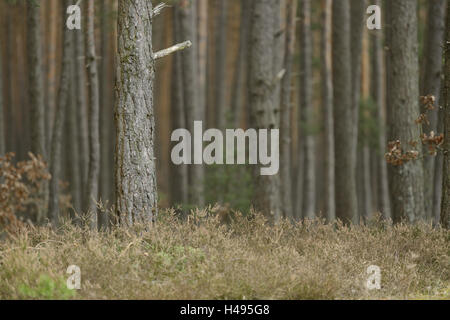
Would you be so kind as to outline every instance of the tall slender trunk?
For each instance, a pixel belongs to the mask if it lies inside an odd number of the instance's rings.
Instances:
[[[61,167],[61,161],[62,133],[68,99],[69,93],[69,78],[71,54],[70,50],[71,32],[68,28],[64,28],[63,35],[63,53],[61,74],[59,90],[58,93],[57,108],[54,121],[52,134],[50,160],[50,173],[52,178],[49,183],[49,192],[48,219],[55,225],[59,224],[60,209],[59,206],[59,183]],[[65,0],[61,11],[63,15],[65,15],[67,6],[70,4],[71,0]]]
[[[373,51],[372,60],[372,94],[376,107],[376,117],[378,132],[376,160],[378,173],[376,187],[377,185],[377,206],[382,215],[385,219],[391,219],[391,214],[387,165],[384,156],[386,149],[386,136],[385,95],[385,74],[384,51],[383,37],[379,32],[375,32],[371,35]],[[380,5],[381,1],[377,0],[376,4]]]
[[[422,77],[423,81],[421,85],[421,96],[432,95],[436,98],[435,109],[427,112],[428,116],[429,123],[424,123],[422,127],[424,133],[429,135],[432,130],[436,133],[438,122],[438,108],[440,101],[440,95],[442,68],[442,45],[445,34],[445,10],[446,0],[437,0],[433,1],[428,1],[428,12],[426,38],[426,43],[424,47],[424,58],[422,71],[423,75]],[[426,218],[431,220],[433,208],[434,183],[435,161],[436,157],[428,154],[427,146],[423,146],[424,158],[424,197]],[[422,113],[427,111],[423,108]]]
[[[198,82],[199,108],[202,110],[206,110],[207,90],[207,71],[208,49],[208,0],[198,0],[198,53]],[[175,22],[178,26],[179,21]],[[179,43],[181,39],[180,40],[175,42]],[[179,88],[182,90],[182,87]],[[178,36],[179,39],[179,33]]]
[[[244,100],[247,96],[244,87],[246,75],[248,47],[250,24],[251,1],[241,1],[241,11],[239,45],[238,57],[236,63],[236,69],[233,83],[231,103],[233,120],[236,128],[240,127],[245,104]]]
[[[173,60],[172,87],[171,110],[171,120],[172,130],[180,128],[186,128],[186,121],[183,93],[183,82],[181,57],[181,53],[175,53]],[[171,201],[172,206],[183,205],[188,203],[188,165],[174,165],[171,161],[171,183],[170,187]],[[175,6],[173,11],[174,37],[175,42],[177,43],[181,40],[180,36],[181,32],[179,20],[179,8]]]
[[[283,214],[285,218],[294,219],[292,200],[292,177],[291,154],[292,143],[291,142],[291,113],[292,105],[291,101],[292,97],[292,72],[295,49],[296,28],[297,10],[298,0],[288,0],[286,12],[287,17],[286,26],[286,36],[284,62],[284,68],[286,72],[282,80],[281,89],[281,105],[280,128],[280,165],[281,191],[283,207]]]
[[[398,0],[388,2],[389,19],[388,38],[389,69],[387,69],[389,86],[388,95],[388,107],[390,132],[389,141],[400,141],[403,152],[413,151],[412,141],[419,141],[420,134],[415,121],[419,116],[419,106],[418,102],[419,92],[419,70],[418,65],[417,22],[416,2],[408,0]],[[408,221],[413,222],[424,217],[423,174],[423,166],[421,161],[413,160],[397,166],[391,165],[391,175],[390,189],[392,196],[392,209],[394,222]]]
[[[332,20],[332,0],[322,0],[322,20],[321,55],[322,66],[321,70],[322,94],[322,101],[324,128],[324,188],[323,192],[324,196],[324,211],[327,222],[334,221],[336,212],[335,195],[335,173],[334,169],[335,165],[334,128],[333,113],[333,90],[332,67],[332,32],[331,28]]]
[[[444,148],[443,184],[442,199],[440,222],[444,228],[450,228],[450,151],[450,109],[450,1],[447,5],[446,39],[444,46],[445,58],[445,64],[444,71],[445,75],[444,92],[444,98],[445,102],[444,107],[444,130],[445,140],[443,148]]]
[[[227,124],[228,109],[225,102],[226,84],[225,77],[226,79],[226,66],[227,50],[226,46],[227,32],[227,24],[228,0],[216,0],[219,14],[219,18],[215,29],[216,31],[216,42],[215,46],[216,50],[215,71],[215,105],[216,127],[223,131]]]
[[[115,159],[116,210],[121,223],[130,225],[137,221],[142,221],[148,224],[156,218],[157,208],[156,162],[154,153],[155,131],[155,126],[153,102],[154,67],[152,47],[152,5],[150,1],[142,0],[119,0],[118,13],[118,48],[116,86],[116,109],[115,113],[116,127],[116,150]]]
[[[249,98],[251,113],[251,119],[252,127],[256,129],[274,129],[278,127],[276,112],[273,102],[274,90],[275,88],[274,83],[276,76],[273,69],[275,36],[274,27],[274,15],[276,14],[273,4],[271,0],[254,0],[252,10],[251,43],[249,55]],[[253,175],[255,184],[253,205],[255,209],[261,212],[275,221],[280,218],[280,210],[279,179],[279,175],[260,175],[260,166],[254,166],[254,170]]]
[[[182,69],[184,94],[183,92],[186,121],[186,127],[190,133],[194,133],[194,121],[203,121],[205,116],[205,110],[200,108],[198,101],[198,74],[196,44],[193,40],[193,45],[191,49],[187,50],[182,53]],[[204,169],[203,165],[197,164],[189,165],[189,200],[190,204],[200,207],[204,205]],[[183,39],[196,39],[196,16],[195,1],[191,0],[183,0],[179,2],[180,12],[181,36]]]
[[[112,201],[111,191],[113,171],[111,157],[111,137],[113,134],[112,130],[113,116],[113,106],[111,96],[111,88],[108,81],[110,74],[110,65],[109,54],[111,46],[109,41],[111,32],[109,28],[110,24],[108,18],[111,11],[110,0],[102,0],[101,5],[101,16],[100,20],[101,30],[101,44],[100,83],[100,106],[101,110],[100,129],[101,166],[100,171],[100,194],[103,201]],[[99,222],[99,228],[107,229],[109,222],[108,212],[103,212],[98,216]]]
[[[71,46],[70,46],[72,57],[70,64],[70,94],[67,107],[68,108],[67,112],[68,136],[68,152],[66,152],[68,160],[68,169],[73,208],[75,212],[80,213],[82,209],[82,191],[80,170],[79,163],[79,158],[80,156],[77,132],[78,128],[77,123],[77,110],[78,106],[76,97],[77,93],[76,88],[76,72],[75,74],[76,62],[75,47],[76,43],[75,38],[75,33],[71,33]]]
[[[97,58],[95,50],[94,25],[94,0],[87,0],[86,11],[86,57],[88,77],[89,116],[89,167],[86,193],[87,213],[90,214],[90,227],[95,230],[98,225],[97,206],[96,201],[98,200],[99,188],[100,156],[100,143],[99,120],[99,86],[97,64]]]
[[[314,125],[314,113],[312,95],[313,95],[312,76],[312,42],[311,19],[311,0],[301,0],[300,4],[301,8],[301,26],[300,31],[301,51],[301,75],[300,106],[302,134],[299,138],[304,140],[303,144],[305,157],[303,171],[303,194],[302,217],[310,219],[314,218],[316,208],[315,203],[316,197],[315,188],[316,190],[315,171],[315,137],[313,136],[312,129]]]
[[[78,135],[77,139],[79,144],[79,155],[80,178],[83,191],[87,188],[87,182],[89,163],[89,151],[88,124],[86,92],[86,66],[84,32],[81,30],[75,32],[75,54],[75,78],[76,94],[77,114]],[[88,204],[84,191],[81,196],[82,206],[83,210],[87,208]],[[80,6],[84,8],[85,1],[81,0]]]
[[[46,156],[45,141],[45,117],[43,88],[42,59],[41,22],[40,15],[40,1],[32,0],[27,0],[27,52],[29,75],[29,85],[28,83],[31,111],[31,122],[30,120],[31,128],[31,152],[38,155]]]
[[[3,89],[3,68],[2,61],[3,63],[2,56],[2,48],[3,44],[1,42],[0,45],[0,156],[4,155],[6,151],[6,141],[5,136],[6,132],[4,114],[4,108]]]
[[[352,78],[352,62],[350,30],[350,4],[349,0],[333,0],[333,58],[334,122],[335,144],[335,181],[336,217],[346,223],[351,223],[357,216],[356,176],[355,175],[356,166],[355,137],[351,136],[355,133],[354,126],[354,122],[355,118],[351,83],[353,83]]]

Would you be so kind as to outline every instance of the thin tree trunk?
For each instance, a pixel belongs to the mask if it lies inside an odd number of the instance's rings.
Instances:
[[[5,136],[6,130],[5,126],[4,111],[3,88],[3,77],[2,52],[2,48],[3,44],[1,42],[0,44],[0,156],[1,156],[5,155],[6,149],[6,141]]]
[[[285,50],[284,63],[284,68],[286,72],[282,80],[281,89],[281,106],[280,129],[280,151],[281,191],[283,207],[283,214],[285,218],[294,219],[292,200],[292,179],[291,150],[292,146],[291,137],[292,85],[292,72],[295,49],[296,28],[297,10],[298,0],[288,0],[286,13],[287,17]]]
[[[202,110],[206,110],[207,90],[207,71],[208,49],[208,0],[198,0],[198,67],[198,72],[199,108]],[[180,42],[181,40],[180,38],[176,43]],[[178,26],[179,21],[175,22]],[[182,90],[181,86],[178,90]]]
[[[225,68],[226,68],[227,50],[226,46],[227,34],[227,22],[228,4],[228,0],[217,0],[217,5],[219,13],[219,18],[215,29],[216,31],[216,42],[215,46],[216,50],[215,71],[215,105],[216,127],[221,130],[224,130],[227,124],[228,109],[225,103],[226,83],[225,79],[226,75]]]
[[[75,61],[76,65],[75,70],[75,79],[77,111],[78,139],[80,156],[79,157],[80,177],[82,188],[84,191],[87,187],[87,182],[89,163],[89,154],[88,121],[87,111],[86,90],[86,68],[85,49],[84,32],[81,30],[75,32]],[[81,195],[82,206],[83,210],[88,207],[86,196],[84,192]],[[80,7],[84,6],[85,1],[81,0]]]
[[[386,128],[385,105],[385,77],[384,50],[383,39],[380,33],[374,32],[371,37],[372,41],[373,52],[372,59],[372,95],[376,105],[376,117],[378,132],[378,137],[377,141],[378,145],[376,157],[378,176],[376,186],[377,184],[377,197],[378,201],[377,206],[382,215],[385,219],[391,219],[391,214],[387,165],[384,156],[386,149]],[[382,1],[378,0],[375,4],[380,5]]]
[[[29,73],[29,101],[31,108],[30,120],[31,128],[31,152],[38,155],[46,156],[45,141],[45,119],[44,102],[43,87],[42,60],[42,52],[40,8],[40,1],[32,0],[27,0],[27,52]]]
[[[87,211],[86,213],[90,215],[90,227],[95,230],[98,225],[97,206],[96,202],[98,201],[99,189],[100,157],[100,143],[99,120],[99,86],[97,64],[97,57],[95,52],[94,23],[94,0],[88,0],[86,7],[86,58],[88,78],[89,113],[89,167],[86,193]]]
[[[355,119],[352,95],[352,74],[352,63],[350,29],[350,4],[349,0],[333,0],[333,58],[334,122],[335,144],[335,181],[336,217],[346,223],[351,223],[357,216],[356,175],[355,177],[356,164],[355,139],[352,135],[354,134],[354,121]]]
[[[445,140],[443,148],[444,148],[443,184],[441,214],[440,220],[441,224],[444,228],[450,228],[450,150],[450,99],[450,1],[447,5],[446,40],[444,45],[445,59],[445,67],[444,71],[445,75],[444,94],[445,101],[444,108],[444,132]]]
[[[273,100],[275,75],[273,70],[275,34],[274,29],[274,18],[275,13],[273,4],[271,0],[254,0],[252,10],[251,43],[249,55],[249,95],[251,114],[251,121],[253,129],[273,129],[278,127]],[[254,199],[253,204],[255,209],[268,217],[277,221],[280,217],[279,175],[260,175],[259,166],[254,166]]]
[[[412,141],[420,142],[420,134],[415,121],[419,116],[419,106],[418,102],[419,92],[419,70],[418,65],[417,22],[416,2],[408,0],[397,0],[388,2],[390,15],[388,32],[389,46],[389,69],[387,69],[389,85],[388,96],[388,104],[390,132],[390,141],[400,141],[404,153],[413,150]],[[424,217],[423,178],[423,166],[421,161],[413,160],[400,165],[391,167],[391,182],[390,189],[392,196],[392,205],[393,219],[395,223],[403,221],[413,222]]]
[[[118,13],[118,48],[116,86],[116,160],[116,210],[121,223],[130,225],[137,221],[142,221],[147,224],[152,222],[156,218],[157,208],[156,162],[154,153],[155,131],[155,126],[153,102],[154,64],[152,49],[152,5],[150,1],[140,0],[119,0]]]
[[[111,0],[102,0],[101,5],[101,17],[100,21],[101,29],[101,55],[100,90],[101,126],[100,132],[101,136],[101,157],[100,180],[100,194],[103,202],[112,200],[111,191],[112,173],[111,152],[110,144],[112,133],[111,123],[113,122],[113,108],[110,97],[109,74],[109,70],[110,66],[109,61],[109,55],[110,47],[109,42],[110,34],[108,17],[111,11],[111,8],[108,4]],[[98,217],[99,221],[99,227],[103,229],[108,229],[109,220],[108,211],[104,212],[101,212]]]
[[[198,83],[196,43],[194,42],[192,48],[182,53],[182,69],[184,94],[183,92],[186,121],[186,127],[190,133],[194,133],[194,121],[203,121],[205,116],[205,110],[200,108],[198,101]],[[202,165],[198,164],[189,165],[189,200],[190,204],[200,207],[204,205],[204,169]],[[196,17],[195,2],[192,0],[183,0],[179,2],[180,10],[181,36],[184,39],[196,39]]]
[[[244,89],[245,83],[247,62],[249,34],[250,26],[251,1],[241,1],[241,21],[239,41],[239,51],[236,63],[236,69],[234,77],[231,102],[233,120],[235,128],[239,128],[241,123],[245,103],[244,100],[247,96]]]
[[[316,195],[315,166],[315,138],[311,132],[314,125],[314,113],[312,95],[313,95],[312,76],[312,42],[311,19],[311,0],[301,0],[301,29],[300,37],[301,45],[301,75],[300,106],[302,134],[300,138],[304,140],[303,144],[305,160],[303,170],[303,193],[302,218],[314,219],[316,207],[315,204]]]
[[[171,114],[172,126],[172,130],[180,128],[186,128],[186,122],[185,109],[183,103],[184,100],[183,95],[183,83],[181,57],[181,53],[175,53],[173,60],[172,92],[171,106],[172,110]],[[171,193],[171,202],[172,206],[185,205],[188,203],[188,165],[174,165],[171,161],[171,171],[170,169],[171,177],[170,181]],[[179,19],[179,8],[175,6],[173,11],[174,37],[175,42],[178,43],[181,39],[180,35],[181,33]]]
[[[435,106],[439,107],[440,97],[441,80],[442,70],[442,45],[445,34],[445,10],[446,0],[436,0],[432,1],[428,1],[428,15],[427,22],[426,43],[424,47],[423,76],[423,82],[421,85],[421,96],[432,95],[436,98]],[[434,187],[434,176],[435,156],[429,155],[427,146],[423,146],[424,160],[424,195],[426,219],[432,219]],[[422,128],[424,133],[429,135],[432,130],[437,134],[438,114],[438,107],[433,110],[427,112],[428,116],[429,123],[424,123]],[[427,111],[423,107],[422,112]]]
[[[50,160],[50,173],[52,178],[49,183],[49,192],[48,219],[55,225],[59,224],[60,209],[59,206],[59,185],[61,160],[62,133],[68,99],[69,93],[69,78],[71,54],[70,50],[71,32],[68,28],[64,28],[63,35],[63,53],[60,83],[58,94],[57,110],[56,111],[52,134]],[[62,9],[62,14],[65,15],[66,9],[70,2],[70,0],[65,0]]]
[[[275,34],[274,43],[274,52],[273,71],[276,76],[282,71],[283,67],[285,52],[285,41],[286,39],[285,34],[286,32],[285,19],[281,16],[285,9],[285,0],[273,0],[274,12],[274,30]],[[281,96],[281,81],[277,81],[275,85],[273,101],[275,114],[277,123],[280,124]]]
[[[322,26],[323,26],[321,42],[321,62],[322,67],[321,71],[323,115],[324,123],[324,188],[323,192],[324,196],[324,210],[325,216],[328,222],[334,221],[336,208],[335,199],[335,170],[334,172],[335,162],[334,133],[333,108],[332,55],[332,32],[331,28],[332,20],[332,0],[322,0]]]
[[[72,58],[70,62],[70,94],[67,107],[68,108],[67,112],[68,136],[68,151],[67,155],[68,159],[68,169],[73,208],[75,212],[80,213],[82,209],[82,191],[80,170],[79,163],[79,158],[80,156],[77,131],[78,130],[77,121],[77,107],[78,109],[76,94],[77,96],[76,85],[76,76],[75,69],[77,65],[75,48],[76,44],[75,37],[75,33],[72,33],[71,38],[71,48]]]

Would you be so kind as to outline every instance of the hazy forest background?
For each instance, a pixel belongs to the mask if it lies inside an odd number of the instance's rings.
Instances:
[[[305,298],[360,297],[370,293],[354,288],[346,277],[365,260],[364,248],[377,242],[377,261],[391,277],[391,284],[375,297],[449,297],[448,228],[450,224],[450,142],[446,138],[450,128],[450,18],[447,0],[189,0],[167,1],[168,8],[159,1],[133,0],[0,0],[0,231],[3,238],[26,242],[31,248],[54,236],[70,243],[86,236],[73,230],[124,232],[117,252],[105,248],[112,235],[92,233],[94,250],[102,255],[95,268],[80,251],[77,256],[91,278],[113,276],[99,270],[119,256],[117,270],[126,274],[130,267],[119,259],[137,254],[144,259],[154,249],[159,271],[151,271],[172,279],[170,284],[147,283],[149,291],[111,287],[111,291],[102,291],[91,282],[82,297],[233,298],[252,297]],[[171,133],[179,127],[193,131],[194,121],[203,121],[204,128],[280,128],[280,170],[273,176],[259,176],[259,165],[174,165],[171,160]],[[71,292],[40,293],[41,281],[55,281],[57,272],[46,279],[37,274],[32,280],[23,274],[0,287],[0,297],[73,297]],[[267,265],[249,280],[244,265],[205,265],[203,244],[218,251],[211,256],[220,260],[219,251],[234,254],[253,252],[255,265]],[[234,287],[225,289],[225,277],[209,288],[203,278],[193,285],[182,271],[189,267],[199,273],[202,268],[234,274]],[[157,221],[146,241],[159,243],[146,248],[126,245],[144,240],[115,227]],[[320,277],[312,271],[332,263],[331,248],[352,256],[339,262],[343,279]],[[270,247],[283,241],[285,251],[261,256],[251,239],[264,242],[266,231]],[[217,227],[207,216],[219,217],[219,225],[234,225],[238,240],[219,227],[216,236],[223,240],[206,244],[203,234],[213,235]],[[66,27],[69,5],[81,6],[81,30]],[[374,12],[366,13],[370,4],[381,7],[381,29],[369,30],[366,22]],[[294,277],[297,254],[319,255]],[[1,263],[12,268],[18,261],[4,246],[0,251]],[[49,262],[60,254],[68,261],[63,248],[50,245]],[[361,247],[349,251],[351,224]],[[198,219],[205,219],[205,230],[189,230],[191,214],[198,228]],[[403,258],[400,263],[382,249],[397,247]],[[162,50],[181,43],[183,48],[170,54]],[[278,267],[286,279],[270,278]],[[273,287],[257,284],[269,276]],[[24,252],[22,257],[31,264],[35,258]],[[309,225],[314,218],[320,218],[325,224]],[[22,227],[33,235],[23,239]],[[273,227],[269,232],[259,216]],[[397,277],[396,266],[407,273]],[[178,269],[179,257],[188,257]],[[163,269],[175,264],[169,275]],[[364,277],[365,268],[355,272]],[[328,257],[322,262],[319,252]]]

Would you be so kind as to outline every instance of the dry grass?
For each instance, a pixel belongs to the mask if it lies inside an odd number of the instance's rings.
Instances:
[[[0,242],[0,299],[48,298],[67,299],[314,299],[450,299],[449,231],[422,225],[411,226],[399,225],[394,227],[378,222],[368,226],[347,227],[325,225],[317,221],[292,225],[286,222],[271,227],[261,216],[253,215],[250,219],[237,215],[229,225],[221,224],[218,218],[204,211],[190,216],[188,221],[180,221],[169,213],[162,214],[158,223],[149,231],[139,226],[130,229],[115,228],[109,233],[92,232],[67,223],[56,232],[44,227],[36,229],[30,228]],[[75,264],[81,268],[82,290],[70,291],[65,286],[67,266]],[[366,270],[369,265],[378,265],[382,271],[381,290],[367,290],[365,286],[367,277]]]

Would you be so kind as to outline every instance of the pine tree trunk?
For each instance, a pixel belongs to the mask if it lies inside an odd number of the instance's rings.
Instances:
[[[291,101],[292,95],[292,72],[295,49],[296,28],[297,10],[298,0],[288,0],[287,4],[286,39],[285,45],[284,68],[286,72],[282,80],[281,89],[281,105],[280,128],[280,171],[281,185],[282,205],[283,216],[290,219],[294,219],[292,200],[292,177],[291,154],[292,143],[291,140],[291,121],[292,105]]]
[[[55,225],[59,224],[60,209],[59,206],[59,184],[61,164],[62,132],[66,111],[69,93],[69,77],[71,53],[70,48],[71,36],[71,32],[68,28],[64,28],[63,35],[63,53],[61,75],[55,117],[52,134],[50,160],[50,173],[52,178],[49,183],[49,192],[48,219]],[[62,14],[65,15],[67,6],[70,4],[71,0],[65,0],[61,10]]]
[[[378,132],[378,137],[377,141],[378,145],[376,156],[377,168],[378,173],[376,187],[377,185],[377,206],[382,215],[386,219],[391,219],[391,214],[387,165],[384,155],[386,151],[386,127],[385,104],[385,80],[384,50],[383,39],[380,33],[375,32],[371,37],[372,39],[372,80],[372,94],[374,101],[376,104],[376,117]],[[375,4],[380,5],[381,1],[377,0]]]
[[[444,130],[445,140],[443,148],[444,148],[443,184],[442,196],[441,215],[440,220],[442,227],[449,229],[450,227],[450,138],[449,140],[450,134],[450,2],[447,5],[446,40],[444,45],[445,59],[445,64],[444,71],[445,75],[444,94],[445,103],[444,106]]]
[[[97,57],[95,52],[94,23],[94,0],[87,0],[86,13],[86,57],[88,80],[89,114],[89,164],[87,185],[86,194],[87,212],[90,216],[90,227],[95,230],[98,225],[97,206],[96,202],[98,201],[99,189],[100,157],[100,143],[99,120],[99,85],[97,65]]]
[[[196,41],[192,40],[193,44],[191,49],[182,52],[182,63],[183,85],[184,90],[183,94],[186,119],[186,127],[190,133],[194,133],[194,121],[204,121],[205,114],[205,110],[200,108],[198,94],[198,75],[197,58]],[[204,170],[203,165],[197,164],[189,165],[189,183],[188,187],[189,193],[189,200],[190,204],[200,207],[204,205]],[[191,0],[182,0],[179,4],[180,10],[181,38],[186,39],[196,39],[196,10],[195,1]]]
[[[432,95],[436,98],[435,104],[436,108],[427,112],[429,123],[423,123],[423,132],[428,135],[433,131],[437,134],[438,114],[438,108],[440,101],[441,78],[442,72],[442,45],[445,34],[445,6],[447,1],[443,0],[428,1],[428,15],[427,22],[426,43],[424,47],[424,57],[422,73],[423,73],[421,88],[421,96]],[[423,146],[424,158],[424,195],[426,219],[432,219],[434,187],[434,171],[436,156],[429,155],[427,146]],[[423,106],[421,112],[426,112]]]
[[[171,111],[172,131],[181,128],[186,128],[185,113],[183,93],[183,83],[181,57],[181,53],[175,53],[173,60],[172,90],[171,107]],[[174,165],[171,161],[171,171],[170,169],[171,177],[170,181],[171,195],[171,202],[172,206],[185,205],[188,203],[188,165]],[[179,43],[181,39],[180,35],[181,33],[179,19],[179,8],[175,6],[173,11],[174,33],[174,42]]]
[[[389,141],[400,141],[404,153],[414,149],[412,141],[420,142],[420,133],[415,121],[419,116],[419,72],[418,65],[417,22],[416,2],[408,0],[397,0],[388,2],[390,13],[388,43],[389,66],[387,70],[388,84],[388,100],[389,124],[390,130]],[[423,166],[421,160],[413,160],[398,166],[391,165],[390,174],[391,178],[390,189],[392,196],[392,203],[393,221],[397,223],[403,221],[412,222],[424,218],[423,173]]]
[[[275,108],[273,102],[274,86],[275,76],[273,71],[274,51],[274,37],[275,35],[273,18],[275,14],[273,4],[271,0],[254,0],[252,10],[251,43],[249,55],[250,59],[249,68],[249,99],[251,114],[251,120],[252,128],[257,129],[274,129],[278,127],[276,119]],[[268,217],[277,221],[280,217],[279,175],[260,175],[260,166],[254,166],[254,197],[253,204],[255,209]]]
[[[226,88],[226,74],[225,70],[226,66],[227,50],[226,46],[227,34],[227,22],[228,0],[217,0],[217,4],[219,16],[216,27],[216,42],[215,47],[216,51],[215,58],[216,56],[215,65],[215,105],[216,127],[221,130],[225,129],[227,125],[228,108],[226,108],[225,100]]]
[[[353,83],[352,78],[352,63],[350,31],[350,4],[349,0],[333,0],[333,84],[335,149],[335,181],[336,217],[345,223],[351,223],[357,216],[356,175],[355,177],[356,165],[356,155],[354,131],[354,122],[355,118],[353,104],[352,86],[348,84]]]
[[[328,222],[334,221],[336,212],[335,195],[335,170],[334,172],[335,162],[334,133],[333,108],[333,93],[332,70],[332,32],[331,28],[332,18],[332,0],[322,0],[322,21],[321,56],[322,66],[321,70],[322,94],[322,102],[324,126],[324,188],[323,192],[324,198],[324,213]]]
[[[154,67],[152,48],[152,5],[150,1],[142,0],[119,0],[118,13],[118,48],[116,86],[116,155],[115,159],[116,197],[116,210],[121,223],[131,225],[137,220],[149,224],[156,218],[157,206],[156,161],[154,152],[155,128],[153,101]]]
[[[311,19],[311,0],[301,0],[301,25],[300,30],[301,60],[300,64],[301,68],[301,77],[300,104],[302,135],[298,138],[304,140],[303,144],[305,160],[303,170],[303,193],[302,216],[304,218],[313,219],[315,216],[316,183],[315,178],[315,139],[312,132],[314,125],[314,112],[312,100],[313,91],[312,80],[312,42]]]
[[[0,45],[0,156],[4,156],[6,151],[6,144],[5,146],[6,141],[5,136],[6,130],[5,126],[4,111],[3,88],[3,75],[2,54],[2,48],[3,44],[1,42]]]
[[[29,101],[31,108],[30,130],[31,132],[31,152],[38,155],[46,156],[45,139],[45,117],[44,102],[43,87],[42,60],[42,52],[40,8],[40,1],[32,0],[27,0],[27,53],[29,73]]]
[[[236,69],[234,77],[231,102],[233,120],[235,128],[239,128],[241,124],[244,106],[248,105],[244,101],[247,96],[244,89],[245,83],[247,64],[249,33],[250,25],[251,1],[241,1],[241,10],[239,44],[239,48],[238,57],[236,63]]]

